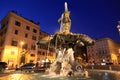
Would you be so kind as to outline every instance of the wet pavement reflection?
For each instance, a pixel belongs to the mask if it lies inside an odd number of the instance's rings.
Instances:
[[[108,71],[110,72],[106,71],[97,71],[91,70],[89,71],[88,72],[88,77],[87,78],[83,76],[78,76],[80,77],[76,76],[78,77],[72,76],[74,77],[70,77],[66,76],[68,77],[53,76],[45,75],[45,73],[34,73],[36,72],[29,73],[23,72],[19,72],[13,71],[15,72],[0,73],[0,80],[120,80],[120,72],[115,71],[117,72],[112,72]]]
[[[101,71],[103,72],[95,71],[90,71],[89,73],[89,77],[90,77],[94,80],[120,80],[120,72],[108,72],[104,71],[106,72]]]

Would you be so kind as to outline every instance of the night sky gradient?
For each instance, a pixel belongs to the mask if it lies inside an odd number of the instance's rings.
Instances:
[[[59,30],[60,26],[58,22],[58,20],[63,12],[64,12],[64,2],[67,2],[68,4],[68,8],[71,13],[72,26],[71,27],[71,32],[76,33],[80,33],[85,34],[95,39],[99,39],[103,38],[108,37],[116,41],[120,41],[120,37],[117,28],[118,22],[120,19],[120,0],[0,0],[0,20],[2,20],[7,13],[12,10],[16,11],[16,12],[24,17],[34,21],[36,22],[40,22],[40,29],[50,34],[54,34],[55,32]]]

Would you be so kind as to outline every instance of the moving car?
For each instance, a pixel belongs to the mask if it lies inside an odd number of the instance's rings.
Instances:
[[[7,63],[5,62],[0,62],[0,72],[2,72],[7,69]]]
[[[106,65],[113,65],[113,63],[111,62],[107,62]]]
[[[28,72],[33,71],[34,71],[35,67],[35,64],[33,63],[27,63],[25,64],[20,67],[21,71],[25,70],[23,71],[30,71]]]

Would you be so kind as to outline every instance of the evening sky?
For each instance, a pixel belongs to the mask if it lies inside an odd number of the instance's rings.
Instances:
[[[118,22],[120,19],[120,0],[0,0],[0,20],[2,20],[9,11],[13,10],[17,12],[20,15],[26,18],[40,23],[40,29],[52,35],[57,31],[59,30],[60,26],[58,22],[58,20],[63,12],[64,12],[64,2],[67,2],[68,4],[68,8],[71,13],[71,15],[70,15],[72,23],[71,28],[71,32],[76,33],[80,33],[85,34],[95,39],[99,39],[103,38],[108,37],[116,41],[120,41],[120,37],[117,28]]]

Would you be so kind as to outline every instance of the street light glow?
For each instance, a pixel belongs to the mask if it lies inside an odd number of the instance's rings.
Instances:
[[[22,40],[20,44],[23,45],[24,43]]]

